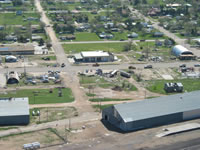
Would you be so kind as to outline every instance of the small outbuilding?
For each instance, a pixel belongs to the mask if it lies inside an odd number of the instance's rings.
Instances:
[[[17,72],[13,71],[12,71],[8,73],[6,77],[7,79],[7,84],[18,84],[19,82],[19,76]]]
[[[112,107],[105,108],[102,112],[102,119],[108,122],[118,128],[119,128],[124,131],[132,131],[147,128],[151,128],[157,126],[179,122],[193,119],[198,118],[200,118],[200,103],[199,99],[200,95],[200,91],[192,91],[194,92],[190,92],[181,94],[177,94],[168,96],[164,96],[156,98],[141,100],[128,103],[124,103],[111,106]]]
[[[173,47],[172,50],[172,54],[179,58],[181,60],[190,60],[195,59],[196,56],[190,51],[186,48],[181,45],[177,45]]]
[[[167,93],[176,92],[183,92],[183,87],[182,83],[165,83],[164,88],[164,89]]]
[[[0,125],[25,125],[29,124],[29,119],[30,121],[29,114],[29,105],[28,98],[26,97],[22,98],[0,98]]]

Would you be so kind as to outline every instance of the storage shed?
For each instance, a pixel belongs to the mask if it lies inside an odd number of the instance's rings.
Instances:
[[[8,73],[6,77],[7,79],[7,84],[14,84],[19,83],[19,77],[17,72],[13,71],[12,71]]]
[[[194,91],[194,92],[179,94],[167,96],[164,96],[156,98],[148,99],[126,103],[119,104],[106,108],[102,111],[102,118],[117,127],[124,131],[132,131],[146,128],[150,128],[156,126],[179,122],[192,119],[199,118],[200,116],[200,103],[199,99],[200,95],[200,91]]]
[[[172,50],[172,54],[179,58],[179,59],[184,60],[188,60],[195,59],[195,57],[193,53],[186,48],[181,45],[177,45],[173,47]]]
[[[26,97],[22,98],[0,98],[0,125],[25,125],[29,124],[29,105],[28,98]]]

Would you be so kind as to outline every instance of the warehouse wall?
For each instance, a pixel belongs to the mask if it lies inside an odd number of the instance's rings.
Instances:
[[[183,120],[188,120],[198,118],[200,117],[200,109],[195,109],[197,110],[194,110],[183,112]]]
[[[182,121],[182,113],[177,113],[175,114],[174,114],[162,116],[146,119],[135,121],[127,123],[124,124],[123,128],[120,128],[125,131],[130,131],[137,130],[145,128],[150,128],[156,126],[163,125],[167,124],[174,123]]]
[[[107,121],[117,127],[120,128],[120,127],[123,123],[122,124],[122,120],[117,111],[116,117],[114,114],[114,107],[107,107],[109,108],[105,108],[102,112],[102,120],[103,118],[106,122]]]
[[[29,115],[26,115],[22,116],[0,116],[0,125],[25,125],[29,124]]]

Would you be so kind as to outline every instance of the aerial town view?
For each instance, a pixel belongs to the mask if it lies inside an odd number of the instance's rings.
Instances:
[[[200,13],[200,0],[195,0],[0,0],[0,150],[133,150],[200,150]]]

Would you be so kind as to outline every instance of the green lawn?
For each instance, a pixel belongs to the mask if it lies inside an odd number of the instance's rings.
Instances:
[[[74,97],[73,97],[71,89],[67,88],[62,89],[62,97],[58,97],[58,90],[59,89],[55,88],[53,89],[53,93],[49,93],[49,89],[30,89],[18,90],[15,92],[9,92],[6,94],[0,94],[0,97],[28,97],[29,99],[29,104],[40,104],[57,103],[65,103],[74,101]],[[35,101],[34,103],[34,92],[36,92]]]
[[[39,22],[39,16],[41,16],[37,13],[26,13],[25,15],[25,13],[22,15],[17,15],[14,13],[2,13],[4,14],[0,14],[0,24],[3,25],[25,25],[29,23],[34,24],[39,24],[40,20]],[[27,17],[31,17],[38,18],[38,20],[30,21],[26,20],[26,21],[23,20],[29,18]]]
[[[122,52],[125,44],[128,44],[126,43],[95,43],[89,44],[85,43],[83,44],[63,44],[63,47],[66,53],[78,53],[82,51],[91,51],[100,50],[114,52]]]
[[[106,108],[114,105],[115,104],[109,104],[105,105],[92,105],[94,109],[95,107],[96,111],[100,112],[98,111],[101,110],[102,110]]]
[[[121,32],[113,32],[111,33],[115,36],[111,39],[114,40],[120,40],[121,39],[128,40],[127,33],[128,32],[119,33]]]
[[[168,94],[164,91],[164,84],[168,82],[181,82],[183,84],[184,90],[185,91],[189,92],[191,91],[200,90],[200,80],[198,79],[178,79],[176,80],[159,80],[147,81],[148,85],[146,88],[150,91],[152,92],[164,94]]]
[[[89,101],[94,102],[100,102],[113,101],[122,101],[133,100],[131,99],[127,99],[129,98],[125,99],[121,99],[111,98],[93,98],[89,99]]]
[[[95,33],[81,32],[77,33],[75,33],[76,38],[77,39],[73,41],[97,41],[101,40]]]

